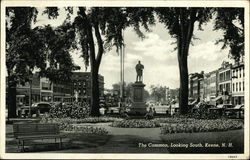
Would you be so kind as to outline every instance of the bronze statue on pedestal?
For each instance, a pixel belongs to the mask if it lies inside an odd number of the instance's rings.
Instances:
[[[143,72],[144,67],[140,62],[139,60],[138,63],[135,68],[137,73],[136,80],[136,82],[142,82]]]

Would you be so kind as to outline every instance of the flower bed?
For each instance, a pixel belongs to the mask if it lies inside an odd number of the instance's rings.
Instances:
[[[59,103],[61,104],[57,104],[53,105],[51,109],[50,110],[49,114],[51,118],[64,118],[68,117],[73,118],[84,118],[88,116],[89,114],[89,104],[87,103],[79,103],[65,104]]]
[[[55,123],[59,124],[59,129],[62,130],[68,130],[71,126],[71,124],[90,123],[100,123],[109,122],[120,121],[123,119],[111,117],[89,117],[81,119],[65,118],[54,118],[46,117],[42,117],[41,121],[39,122],[42,123]]]
[[[193,121],[189,121],[176,123],[167,123],[163,126],[161,128],[161,133],[163,134],[180,133],[184,133],[203,132],[212,132],[225,131],[229,130],[242,129],[244,125],[243,122],[236,120],[225,120],[221,119],[211,120],[196,120],[194,119]]]
[[[72,125],[73,124],[69,125],[70,126],[66,128],[65,131],[69,131],[78,132],[89,134],[94,134],[107,135],[108,133],[108,131],[104,128],[99,127],[87,126],[80,126]]]
[[[152,120],[142,120],[134,119],[132,120],[128,120],[116,121],[111,124],[112,127],[127,128],[151,128],[160,127],[160,123]]]
[[[88,118],[81,119],[77,122],[80,123],[104,123],[109,122],[120,121],[124,119],[113,117],[86,117]]]
[[[155,118],[154,121],[161,123],[185,123],[190,122],[196,120],[193,118]]]

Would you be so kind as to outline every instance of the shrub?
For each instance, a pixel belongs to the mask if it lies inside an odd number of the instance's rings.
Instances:
[[[64,118],[68,117],[73,118],[84,118],[88,116],[89,114],[89,104],[87,103],[80,103],[64,104],[60,104],[62,103],[55,105],[54,104],[50,110],[49,114],[51,118]]]
[[[128,120],[116,121],[111,124],[112,127],[127,128],[151,128],[160,127],[160,123],[152,120],[142,120],[134,119],[132,120]]]
[[[181,133],[203,132],[212,132],[223,131],[239,129],[243,128],[244,125],[243,122],[236,120],[227,120],[223,119],[209,120],[199,120],[193,119],[193,121],[180,122],[176,123],[167,123],[163,126],[161,128],[161,132],[162,134]]]

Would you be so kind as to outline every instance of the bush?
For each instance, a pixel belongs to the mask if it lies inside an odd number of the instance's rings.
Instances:
[[[193,119],[193,121],[180,122],[176,123],[168,123],[161,127],[161,133],[163,134],[180,133],[184,133],[203,132],[212,132],[225,131],[229,130],[242,129],[244,125],[242,121],[234,120],[217,119],[215,120],[199,120]]]
[[[55,105],[54,104],[50,110],[49,114],[51,118],[64,118],[68,117],[73,118],[84,118],[88,116],[89,114],[89,104],[87,103],[80,103],[64,104],[60,104],[62,103]]]
[[[160,123],[152,120],[142,120],[134,119],[132,120],[128,120],[116,121],[111,124],[112,127],[127,128],[151,128],[160,127]]]

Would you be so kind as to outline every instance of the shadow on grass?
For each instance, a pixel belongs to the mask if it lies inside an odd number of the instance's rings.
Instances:
[[[99,146],[101,146],[107,143],[111,136],[109,135],[95,135],[91,134],[75,133],[68,133],[64,139],[63,140],[62,147],[63,148],[59,149],[59,143],[58,139],[56,144],[53,139],[49,140],[39,140],[25,141],[25,152],[46,152],[50,151],[55,152],[63,152],[67,150],[71,151],[84,148],[95,148]],[[6,152],[9,153],[16,153],[21,152],[21,148],[18,148],[18,143],[16,139],[12,138],[10,138],[6,143]],[[9,135],[6,136],[9,137]]]
[[[185,133],[169,134],[161,136],[162,141],[170,146],[171,146],[171,142],[173,144],[177,144],[177,146],[180,142],[180,145],[184,144],[188,144],[189,147],[169,147],[168,149],[170,153],[215,153],[219,154],[228,153],[244,153],[244,130],[231,130],[233,131],[219,132],[195,133]],[[208,147],[209,145],[206,146],[206,142],[208,144],[217,144],[220,146],[218,147]],[[202,144],[195,147],[191,147],[190,143],[197,144]],[[222,147],[223,142],[224,143],[226,147]]]

